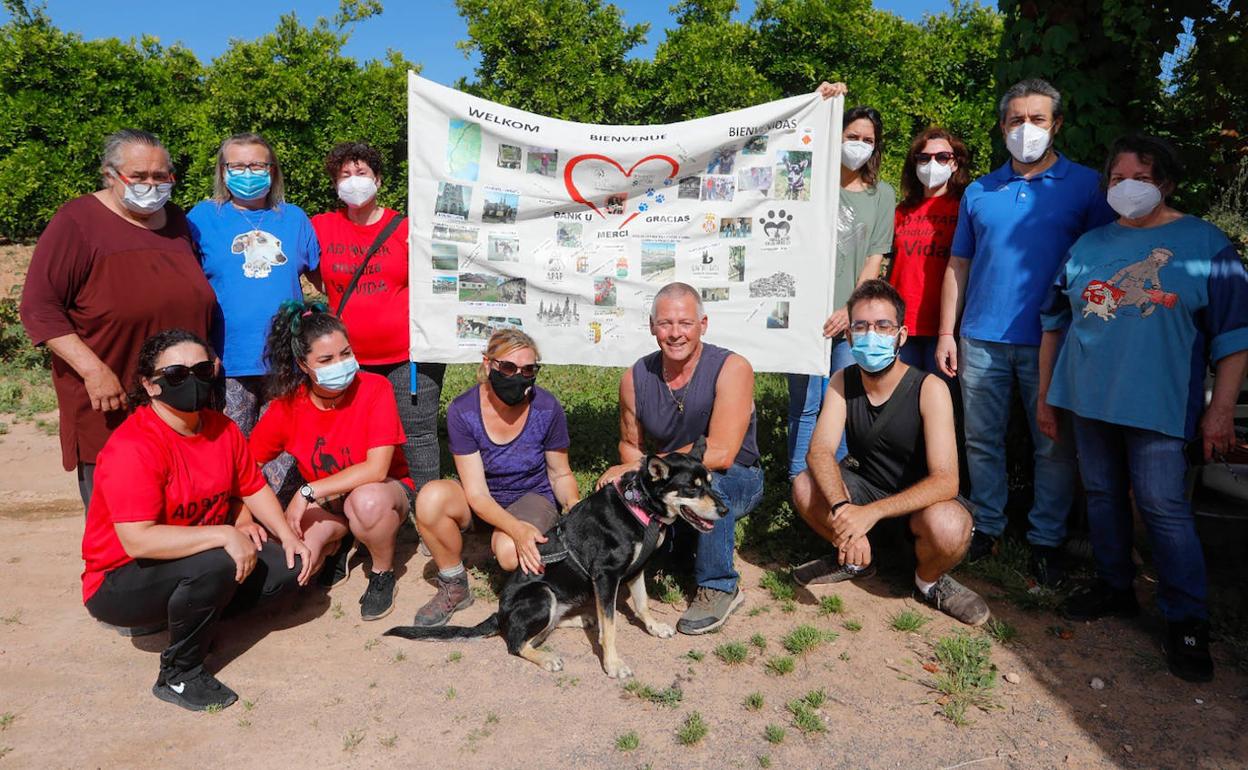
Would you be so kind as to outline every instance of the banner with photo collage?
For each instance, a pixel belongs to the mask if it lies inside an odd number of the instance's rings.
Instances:
[[[758,371],[828,374],[830,347],[820,330],[832,307],[842,99],[809,94],[688,122],[649,126],[608,126],[573,123],[504,107],[409,74],[409,177],[411,352],[413,362],[476,363],[489,336],[498,328],[521,328],[536,340],[545,363],[626,366],[657,347],[647,324],[654,294],[669,281],[684,281],[699,290],[709,319],[706,339],[744,355]]]

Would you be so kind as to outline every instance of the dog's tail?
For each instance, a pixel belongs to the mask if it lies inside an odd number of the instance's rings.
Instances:
[[[499,634],[499,624],[498,613],[494,613],[474,627],[456,626],[425,627],[415,626],[399,626],[388,629],[383,635],[419,640],[457,640],[487,638]]]

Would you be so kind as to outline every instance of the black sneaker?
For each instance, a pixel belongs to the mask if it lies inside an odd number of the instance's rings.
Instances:
[[[160,699],[192,711],[201,711],[225,708],[237,701],[238,695],[201,667],[197,668],[191,672],[167,677],[162,673],[152,688],[153,694]]]
[[[986,533],[977,530],[972,533],[971,541],[964,559],[966,563],[975,562],[989,556],[995,552],[996,544],[996,538]]]
[[[1169,669],[1175,676],[1190,682],[1208,682],[1213,680],[1213,664],[1209,650],[1209,624],[1205,621],[1189,619],[1184,621],[1168,623],[1165,647]]]
[[[349,533],[339,542],[338,550],[326,558],[317,577],[318,585],[327,588],[332,588],[347,581],[350,571],[349,564],[351,552],[354,545],[354,536]]]
[[[384,618],[394,609],[394,598],[396,591],[395,573],[392,569],[381,573],[369,571],[368,575],[369,583],[366,590],[360,599],[362,620],[369,621]]]
[[[1129,618],[1139,615],[1140,608],[1133,589],[1117,590],[1099,578],[1093,582],[1075,591],[1059,606],[1058,611],[1061,616],[1071,621],[1091,621],[1110,616]]]
[[[792,575],[795,582],[802,586],[828,584],[873,576],[876,570],[874,561],[865,567],[859,568],[849,565],[838,564],[838,555],[834,554],[810,561],[800,565],[793,570]]]
[[[1065,557],[1060,547],[1041,546],[1032,544],[1030,548],[1029,567],[1038,584],[1047,588],[1054,588],[1064,581],[1066,576]]]

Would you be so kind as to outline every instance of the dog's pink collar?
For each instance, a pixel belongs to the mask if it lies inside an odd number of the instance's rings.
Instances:
[[[621,487],[620,480],[616,479],[614,484],[630,511],[643,527],[648,527],[651,522],[651,518],[640,505],[638,499],[638,494],[635,487],[631,487],[626,490]]]

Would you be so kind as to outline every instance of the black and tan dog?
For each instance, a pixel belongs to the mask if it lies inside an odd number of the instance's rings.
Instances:
[[[393,627],[385,634],[409,639],[454,640],[480,638],[502,634],[510,651],[551,671],[562,670],[563,662],[556,654],[537,649],[568,614],[595,599],[604,672],[611,677],[626,678],[633,674],[617,654],[615,642],[615,609],[619,585],[627,582],[636,614],[650,634],[665,639],[675,634],[670,626],[658,622],[649,614],[643,567],[664,539],[666,526],[681,517],[701,533],[710,530],[727,509],[711,490],[711,476],[696,456],[677,454],[644,457],[640,470],[626,473],[614,484],[606,485],[575,505],[539,547],[545,566],[544,574],[513,573],[501,593],[498,611],[475,627]],[[583,625],[580,617],[568,625]]]

